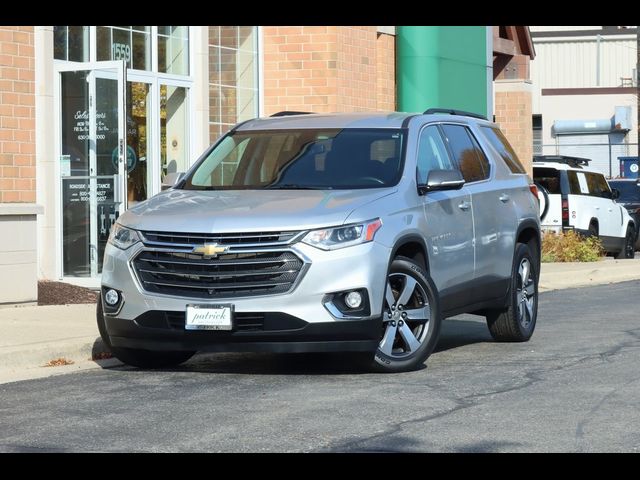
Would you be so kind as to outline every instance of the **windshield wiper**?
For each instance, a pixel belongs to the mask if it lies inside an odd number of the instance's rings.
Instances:
[[[334,187],[324,186],[314,186],[294,184],[271,184],[273,185],[268,185],[263,188],[268,189],[292,190],[330,190]]]

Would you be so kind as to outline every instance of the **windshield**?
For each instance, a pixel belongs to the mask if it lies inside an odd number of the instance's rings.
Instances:
[[[620,194],[619,201],[624,202],[640,202],[640,186],[637,185],[636,182],[622,181],[610,181],[610,186],[619,190]]]
[[[348,189],[388,187],[397,184],[401,175],[401,163],[404,131],[393,129],[301,129],[297,130],[268,130],[237,131],[229,133],[198,165],[181,187],[190,190],[247,189]]]

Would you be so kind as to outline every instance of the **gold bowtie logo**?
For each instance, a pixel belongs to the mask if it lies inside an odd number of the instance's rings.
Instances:
[[[226,246],[220,246],[216,243],[211,244],[206,244],[200,247],[194,248],[193,253],[199,253],[206,257],[214,257],[218,255],[227,251],[230,248]]]

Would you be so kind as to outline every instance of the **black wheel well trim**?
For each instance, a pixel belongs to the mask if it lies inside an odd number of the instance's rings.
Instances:
[[[589,222],[589,225],[593,224],[597,226],[599,231],[599,221],[597,217],[592,217]]]
[[[531,241],[531,239],[535,239],[537,246],[537,251],[533,252],[536,258],[536,268],[539,274],[540,269],[540,265],[542,254],[542,240],[541,231],[538,222],[532,219],[525,219],[519,224],[517,229],[515,238],[513,254],[515,258],[515,251],[518,241],[524,233],[528,230],[532,231],[536,234],[528,241]]]
[[[391,251],[391,254],[388,260],[388,263],[384,280],[385,284],[384,285],[383,292],[386,288],[386,284],[392,263],[396,257],[399,250],[404,246],[413,243],[418,243],[422,247],[425,265],[425,272],[429,272],[429,267],[426,244],[423,237],[417,234],[406,234],[397,239]],[[384,296],[383,294],[381,309],[382,313],[384,309]]]

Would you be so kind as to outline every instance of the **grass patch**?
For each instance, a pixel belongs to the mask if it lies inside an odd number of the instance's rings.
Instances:
[[[542,262],[594,262],[600,260],[604,255],[604,251],[600,239],[595,237],[586,238],[570,230],[564,233],[555,234],[551,233],[544,234],[542,245]]]

